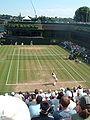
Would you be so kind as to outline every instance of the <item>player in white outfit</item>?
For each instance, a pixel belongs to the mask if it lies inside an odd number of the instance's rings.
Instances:
[[[52,77],[54,78],[54,84],[52,85],[56,85],[57,80],[58,81],[57,77],[55,73],[52,73]]]

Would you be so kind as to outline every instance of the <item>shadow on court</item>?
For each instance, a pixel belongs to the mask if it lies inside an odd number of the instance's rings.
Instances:
[[[52,83],[44,83],[43,86],[51,86],[55,84]]]

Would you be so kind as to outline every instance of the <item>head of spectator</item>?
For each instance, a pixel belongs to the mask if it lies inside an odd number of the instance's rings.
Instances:
[[[41,89],[39,90],[40,94],[43,93],[43,90]]]
[[[39,91],[39,94],[38,95],[42,97],[44,100],[45,98],[45,94],[41,88]]]
[[[27,90],[24,94],[24,98],[27,99],[28,99],[29,96],[30,98],[30,94]]]
[[[59,91],[64,93],[65,91],[66,90],[62,87],[59,89],[61,90]]]
[[[59,104],[63,95],[64,96],[63,92],[59,92],[57,98],[58,100],[59,98]]]
[[[46,94],[45,96],[45,100],[48,101],[50,100],[50,98],[49,94]]]
[[[14,96],[15,94],[15,92],[11,92],[11,96]]]
[[[50,98],[51,94],[52,90],[50,89],[49,88],[47,92]]]
[[[77,88],[75,85],[72,89],[73,89],[73,92],[75,90],[76,92]]]
[[[56,97],[56,96],[55,92],[52,92],[50,98],[51,99],[57,98]]]
[[[64,96],[61,98],[61,102],[60,105],[61,103],[61,108],[64,109],[66,109],[70,103],[70,98],[69,100],[68,96]]]
[[[36,100],[36,94],[31,94],[31,98],[32,100]]]
[[[36,99],[37,104],[40,104],[42,102],[42,98],[39,94]]]
[[[40,105],[41,112],[40,113],[44,115],[48,115],[50,111],[51,108],[48,102],[46,101],[42,101]]]
[[[58,95],[58,91],[56,89],[55,91],[55,95],[57,96]]]
[[[80,117],[85,119],[89,117],[90,115],[90,96],[86,95],[84,97],[83,95],[80,99],[79,104],[80,109],[79,114]]]
[[[0,120],[26,120],[24,119],[29,120],[30,120],[30,115],[29,110],[27,106],[20,98],[11,96],[11,95],[6,96],[0,95]]]
[[[69,90],[67,90],[65,94],[65,96],[67,96],[72,99],[72,92]]]
[[[80,85],[76,88],[81,89],[82,89],[82,86]]]
[[[68,105],[68,109],[73,110],[76,106],[76,104],[73,99],[72,92],[69,90],[67,90],[64,96],[67,96],[70,100],[70,104]]]
[[[65,89],[68,91],[72,90],[68,87]]]
[[[36,103],[36,94],[31,94],[31,99],[29,103],[28,102],[28,106],[31,105],[35,105]]]
[[[36,95],[39,94],[39,90],[37,89],[36,88],[34,92]]]

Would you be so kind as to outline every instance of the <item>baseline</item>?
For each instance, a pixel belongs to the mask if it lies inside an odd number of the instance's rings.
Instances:
[[[50,82],[42,82],[44,83],[39,82],[37,83],[24,83],[12,84],[6,84],[7,86],[11,86],[15,85],[13,86],[20,85],[21,86],[26,85],[24,86],[31,85],[42,85],[52,83]],[[67,81],[63,82],[57,82],[60,83],[66,83],[64,84],[69,83],[82,83],[80,82],[84,83],[84,81],[72,81],[74,82],[70,81],[65,82]]]

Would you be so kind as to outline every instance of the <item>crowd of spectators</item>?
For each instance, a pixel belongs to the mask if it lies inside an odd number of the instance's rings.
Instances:
[[[65,42],[61,42],[60,45],[61,45],[65,48],[69,50],[70,50],[70,54],[69,59],[72,60],[77,60],[78,57],[81,57],[84,61],[84,62],[88,63],[90,60],[90,50],[88,50],[84,47],[82,47],[70,41],[63,41]]]
[[[8,94],[6,92],[5,96],[9,95],[11,96],[20,98],[23,102],[24,101],[28,108],[30,113],[31,120],[86,120],[86,118],[89,118],[89,119],[87,120],[90,120],[89,114],[90,116],[90,90],[82,87],[80,84],[79,86],[75,87],[71,88],[73,89],[67,88],[61,88],[58,90],[53,90],[49,89],[48,91],[42,91],[44,90],[40,89],[41,90],[35,89],[35,91],[30,93],[28,92],[17,92],[19,93],[12,92]]]

